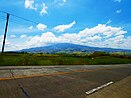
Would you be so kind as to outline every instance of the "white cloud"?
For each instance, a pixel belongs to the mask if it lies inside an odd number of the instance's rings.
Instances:
[[[16,35],[10,35],[10,38],[16,38]]]
[[[68,0],[63,0],[63,2],[66,2]]]
[[[115,12],[118,14],[122,12],[123,11],[120,9]]]
[[[39,11],[41,16],[45,14],[48,14],[47,9],[49,8],[44,4],[46,3],[40,3],[42,4],[38,3],[35,3],[35,0],[25,0],[25,8],[30,9],[36,10]],[[67,0],[63,0],[65,1]]]
[[[68,33],[57,36],[56,36],[51,32],[42,33],[42,35],[38,36],[34,36],[29,38],[28,42],[28,46],[33,47],[41,46],[46,45],[49,43],[56,43],[61,42],[72,43],[85,45],[101,47],[107,47],[108,44],[108,47],[119,48],[127,48],[131,48],[131,44],[126,46],[126,47],[125,46],[125,41],[129,43],[129,38],[127,38],[123,35],[128,31],[121,30],[123,29],[121,27],[117,27],[107,26],[103,24],[99,24],[99,25],[92,28],[86,28],[84,32],[84,30],[79,32],[80,33],[71,33],[73,34]],[[93,34],[90,34],[91,33]]]
[[[83,30],[78,33],[79,35],[84,37],[89,36],[93,36],[97,34],[102,34],[100,35],[106,36],[106,38],[110,37],[114,35],[118,35],[128,33],[125,31],[123,31],[121,27],[114,27],[108,26],[104,24],[98,24],[98,26],[91,28],[87,28]]]
[[[63,42],[64,44],[64,42],[68,43],[72,42],[70,43],[79,43],[81,39],[79,35],[75,33],[71,34],[67,33],[68,34],[62,34],[62,35],[58,37],[59,41],[59,42]]]
[[[29,28],[30,30],[33,29],[33,26],[30,26]]]
[[[36,26],[37,28],[37,29],[42,31],[46,29],[48,27],[44,24],[40,23]]]
[[[72,23],[65,25],[59,25],[55,27],[54,26],[54,30],[58,31],[59,32],[63,32],[67,29],[71,28],[76,22],[74,20]]]
[[[97,35],[90,37],[86,37],[86,41],[91,41],[96,42],[97,41],[101,41],[102,38],[99,36],[95,36]]]
[[[2,35],[0,35],[0,46],[2,46],[2,44],[4,36]]]
[[[61,6],[62,6],[68,1],[66,0],[54,0],[55,2],[55,4],[57,4]]]
[[[116,2],[120,3],[122,0],[114,0],[114,2]]]
[[[25,26],[20,27],[22,26],[18,27],[20,26],[12,28],[9,28],[9,33],[16,34],[20,33],[18,34],[23,33],[21,34],[25,33],[29,33],[39,31],[36,29],[31,28],[34,26],[27,27]]]
[[[19,49],[35,47],[43,46],[47,45],[51,43],[72,43],[84,45],[90,46],[101,47],[121,48],[131,49],[131,36],[125,37],[124,34],[128,32],[126,31],[124,31],[123,28],[119,27],[116,27],[108,26],[104,24],[98,24],[97,26],[90,28],[85,28],[84,30],[80,31],[77,33],[70,33],[62,34],[57,36],[51,32],[47,32],[43,33],[40,35],[33,36],[21,35],[20,38],[18,38],[16,43],[15,43],[11,40],[15,40],[17,38],[13,39],[8,39],[7,43],[6,50],[19,50]],[[1,40],[0,41],[2,45],[2,35],[0,36]]]
[[[37,5],[34,5],[34,0],[25,0],[25,8],[36,10],[37,10]]]
[[[109,19],[106,24],[106,25],[111,23],[113,21]]]
[[[24,34],[19,37],[21,38],[26,38],[28,36]]]
[[[49,43],[54,43],[58,41],[58,38],[51,32],[45,32],[47,33],[43,33],[39,36],[37,35],[32,37],[28,37],[28,41],[25,43],[28,45],[28,49],[30,47],[35,47],[44,46]]]
[[[46,3],[43,3],[42,8],[41,12],[40,10],[40,15],[48,14],[47,11],[48,7],[44,4]]]

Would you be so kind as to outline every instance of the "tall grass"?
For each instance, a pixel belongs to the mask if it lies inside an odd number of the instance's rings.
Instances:
[[[64,55],[58,54],[60,55],[56,54],[58,55],[50,54],[26,54],[28,53],[24,54],[11,54],[5,53],[7,54],[4,54],[2,58],[0,60],[0,65],[3,66],[28,66],[37,65],[35,66],[40,65],[42,66],[47,65],[90,65],[88,64],[92,65],[107,64],[126,64],[131,63],[131,59],[123,58],[114,57],[108,56],[106,56],[102,57],[104,56],[97,57],[93,59],[91,57],[85,56],[80,56],[68,55]],[[0,56],[1,58],[1,54]]]

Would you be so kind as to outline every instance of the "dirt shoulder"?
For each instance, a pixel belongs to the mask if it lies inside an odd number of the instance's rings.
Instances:
[[[102,89],[103,90],[99,90],[99,91],[92,94],[86,97],[87,98],[131,98],[131,76],[128,77],[122,80],[111,85],[107,87]]]

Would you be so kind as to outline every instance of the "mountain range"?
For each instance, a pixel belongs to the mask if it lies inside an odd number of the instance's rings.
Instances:
[[[81,45],[69,43],[56,43],[58,44],[53,44],[48,46],[38,47],[33,48],[25,49],[20,50],[20,52],[24,52],[37,53],[41,53],[39,52],[44,53],[66,53],[81,52],[92,52],[96,51],[111,52],[131,52],[131,50],[123,49],[106,48],[94,47],[93,47]]]

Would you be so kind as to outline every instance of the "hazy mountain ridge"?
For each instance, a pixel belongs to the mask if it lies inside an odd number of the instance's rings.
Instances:
[[[80,52],[91,52],[96,51],[111,52],[131,52],[131,50],[123,49],[119,49],[109,48],[105,48],[93,47],[81,45],[68,43],[60,43],[56,44],[53,44],[48,46],[38,47],[33,48],[25,49],[20,50],[20,52],[29,52],[36,53],[40,52],[45,53],[58,53],[58,52],[62,53],[60,52],[64,53],[65,51],[65,53],[69,52],[67,53]]]

